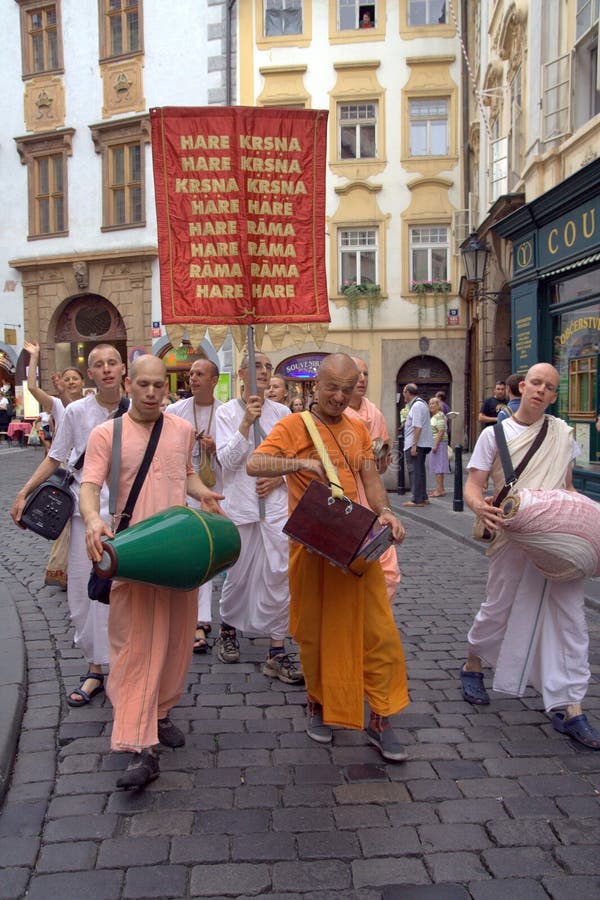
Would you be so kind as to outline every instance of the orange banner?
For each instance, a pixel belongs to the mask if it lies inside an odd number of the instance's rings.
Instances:
[[[169,107],[151,109],[153,161],[158,230],[162,315],[164,324],[233,324],[329,322],[325,264],[325,180],[327,111],[230,107],[181,108]]]

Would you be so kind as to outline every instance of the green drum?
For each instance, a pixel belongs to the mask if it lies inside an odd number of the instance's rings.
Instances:
[[[198,587],[235,563],[239,555],[241,546],[239,532],[231,520],[222,515],[201,512],[184,506],[174,506],[129,527],[103,543],[103,553],[99,562],[94,564],[95,570],[100,577],[143,582],[172,589],[188,591]]]

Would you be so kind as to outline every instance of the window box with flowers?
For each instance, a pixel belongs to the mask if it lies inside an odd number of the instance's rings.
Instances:
[[[373,328],[375,311],[383,300],[380,285],[373,283],[361,283],[359,284],[354,281],[345,281],[341,288],[341,292],[345,297],[347,305],[351,329],[356,329],[358,326],[358,308],[366,308],[369,327]]]
[[[429,293],[436,295],[449,293],[451,289],[451,281],[424,281],[412,281],[410,287],[411,292],[415,292],[420,294]]]

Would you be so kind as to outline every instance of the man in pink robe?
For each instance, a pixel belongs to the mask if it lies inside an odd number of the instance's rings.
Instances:
[[[169,719],[169,713],[179,700],[189,666],[197,614],[197,589],[185,592],[138,583],[115,581],[111,590],[109,619],[110,669],[107,692],[114,708],[111,748],[116,751],[129,751],[134,754],[129,766],[117,781],[118,788],[141,788],[159,776],[158,757],[154,748],[159,743],[173,748],[185,744],[185,734]],[[207,511],[220,512],[218,501],[222,497],[208,489],[195,472],[191,460],[195,432],[191,424],[176,416],[165,416],[159,440],[131,517],[131,525],[175,505],[186,505],[186,494],[201,502]],[[122,511],[140,466],[154,426],[161,413],[160,404],[168,389],[165,365],[158,357],[143,355],[132,364],[126,387],[131,400],[130,410],[123,418],[117,511]],[[99,499],[102,486],[110,477],[114,420],[110,420],[92,430],[87,447],[80,497],[80,510],[85,523],[87,552],[92,561],[99,561],[102,551],[102,539],[114,534],[99,516]]]

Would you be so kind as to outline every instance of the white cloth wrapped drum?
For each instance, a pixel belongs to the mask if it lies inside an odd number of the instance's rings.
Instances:
[[[503,529],[507,537],[525,550],[535,566],[545,577],[559,581],[565,581],[600,575],[600,505],[581,494],[564,490],[535,490],[523,488],[508,497],[501,503],[500,508],[505,518]]]

